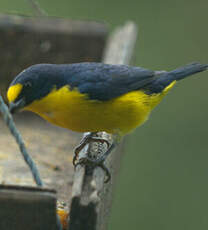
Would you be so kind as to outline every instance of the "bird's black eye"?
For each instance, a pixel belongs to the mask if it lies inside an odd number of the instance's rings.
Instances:
[[[32,83],[31,82],[27,82],[23,85],[26,87],[31,87],[32,85]]]

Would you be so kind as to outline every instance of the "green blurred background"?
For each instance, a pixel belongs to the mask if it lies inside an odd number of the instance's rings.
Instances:
[[[123,159],[121,172],[114,198],[112,217],[109,226],[110,230],[140,229],[145,230],[203,230],[208,229],[208,135],[208,124],[207,120],[208,114],[207,102],[208,84],[208,71],[180,82],[155,110],[147,123],[141,127],[129,136],[125,155]],[[207,30],[208,14],[208,0],[131,0],[127,1],[123,0],[90,0],[86,1],[80,0],[39,0],[40,5],[49,15],[67,17],[74,19],[86,19],[102,21],[109,25],[110,30],[130,19],[136,22],[139,27],[139,35],[133,64],[156,70],[167,70],[195,61],[199,61],[203,63],[208,63],[208,34]],[[32,13],[27,0],[0,0],[0,11],[14,13]]]

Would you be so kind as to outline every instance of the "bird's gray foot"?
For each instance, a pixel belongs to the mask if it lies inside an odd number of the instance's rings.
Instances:
[[[116,144],[117,143],[113,143],[104,154],[97,159],[92,159],[88,157],[84,157],[80,159],[79,160],[75,165],[75,167],[78,165],[83,165],[93,167],[91,168],[99,167],[103,169],[106,175],[105,183],[109,182],[111,178],[111,175],[108,168],[105,166],[104,162],[107,157],[112,151],[115,148]]]
[[[98,142],[104,144],[102,143],[106,143],[108,148],[109,148],[110,144],[106,139],[101,138],[93,136],[95,133],[92,132],[83,137],[79,145],[75,148],[74,152],[73,163],[74,167],[76,164],[76,163],[79,153],[85,146],[87,144],[91,142]]]

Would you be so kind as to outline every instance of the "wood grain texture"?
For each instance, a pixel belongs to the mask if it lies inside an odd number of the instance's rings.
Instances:
[[[79,143],[80,135],[52,125],[46,122],[37,116],[33,114],[22,113],[15,116],[15,122],[24,140],[29,153],[30,153],[40,172],[42,179],[44,182],[44,187],[54,189],[56,190],[59,201],[69,203],[70,199],[69,195],[72,190],[73,177],[74,169],[72,164],[73,152],[74,147]],[[17,145],[3,121],[0,119],[0,126],[1,130],[0,135],[0,184],[8,185],[31,186],[35,187],[36,186],[29,170],[21,156]]]
[[[20,230],[24,229],[35,230],[43,230],[48,229],[53,230],[57,230],[56,221],[56,194],[54,190],[50,190],[38,188],[31,187],[15,186],[6,186],[0,185],[0,201],[1,205],[0,210],[0,229],[3,230],[9,229],[10,230]]]

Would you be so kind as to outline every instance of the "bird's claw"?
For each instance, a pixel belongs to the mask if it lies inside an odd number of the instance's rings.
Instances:
[[[109,141],[108,141],[105,139],[97,137],[91,136],[93,135],[89,135],[85,137],[84,137],[78,146],[75,148],[74,153],[73,162],[72,160],[74,167],[76,164],[76,163],[78,156],[80,152],[85,146],[87,144],[91,142],[98,142],[103,144],[105,143],[107,144],[107,148],[109,148],[110,144]]]
[[[111,175],[108,169],[104,164],[104,160],[103,158],[94,160],[87,157],[84,157],[80,159],[79,160],[75,165],[75,169],[78,165],[82,165],[89,166],[94,168],[96,167],[100,167],[105,172],[106,176],[106,178],[104,182],[106,183],[110,181],[111,177]]]

